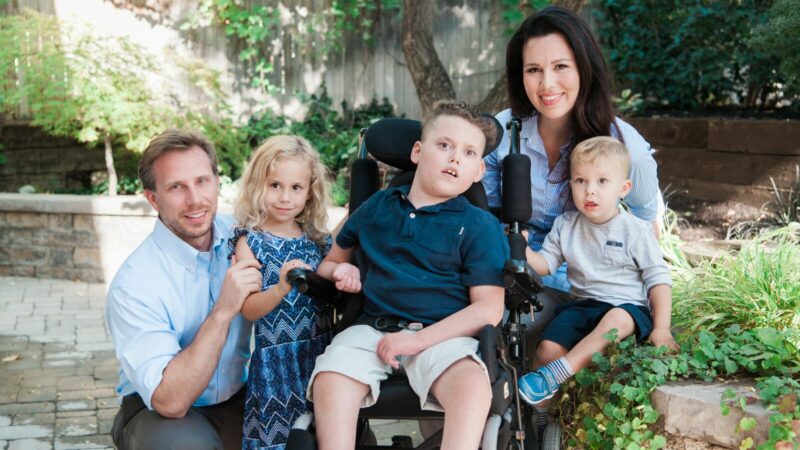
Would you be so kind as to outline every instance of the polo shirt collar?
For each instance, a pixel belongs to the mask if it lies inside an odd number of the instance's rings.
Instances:
[[[442,211],[463,211],[469,202],[462,196],[458,196],[441,203],[430,205],[416,209],[420,211],[435,213]],[[404,185],[389,189],[389,195],[401,198],[404,201],[413,206],[408,199],[408,195],[411,185]]]
[[[181,265],[193,273],[196,271],[198,262],[198,255],[202,253],[178,237],[158,218],[153,231],[153,238],[155,242],[162,251]],[[211,253],[224,241],[224,236],[221,229],[222,227],[216,216],[212,225],[212,243],[210,251]]]

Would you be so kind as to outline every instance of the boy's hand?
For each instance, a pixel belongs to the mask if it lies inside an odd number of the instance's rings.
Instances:
[[[341,291],[351,293],[358,293],[361,289],[360,272],[358,268],[351,264],[347,263],[339,263],[332,275],[336,288]]]
[[[302,261],[298,259],[287,261],[280,270],[278,288],[279,286],[280,291],[284,296],[290,292],[292,288],[290,284],[287,279],[287,275],[290,270],[297,268],[303,268],[309,270],[313,270],[309,265]]]
[[[674,339],[669,329],[656,328],[649,334],[648,341],[652,343],[655,347],[666,346],[670,350],[679,350],[680,347]]]
[[[396,356],[410,356],[415,355],[422,350],[419,340],[416,333],[395,332],[387,334],[378,341],[376,352],[381,359],[395,369],[399,369],[400,364]]]

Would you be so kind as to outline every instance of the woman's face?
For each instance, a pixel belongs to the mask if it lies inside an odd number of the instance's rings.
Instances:
[[[574,106],[579,93],[580,85],[580,78],[573,52],[562,34],[554,33],[543,36],[531,38],[524,45],[522,54],[523,62],[523,83],[527,96],[540,115],[540,119],[561,121],[568,118]]]

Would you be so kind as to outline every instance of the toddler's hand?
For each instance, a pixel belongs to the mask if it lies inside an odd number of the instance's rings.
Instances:
[[[353,293],[360,292],[361,288],[360,273],[359,269],[353,265],[348,263],[339,263],[333,273],[333,280],[337,289],[344,292]]]
[[[284,295],[284,296],[290,292],[292,288],[290,284],[287,279],[287,275],[290,270],[297,268],[304,268],[309,270],[313,270],[310,266],[301,260],[295,259],[296,260],[291,260],[285,263],[281,269],[279,276],[279,288]]]
[[[677,351],[680,347],[674,339],[669,329],[654,328],[648,337],[648,341],[652,343],[655,347],[666,346],[670,350]]]
[[[401,355],[406,356],[414,356],[422,350],[419,344],[416,333],[396,332],[387,334],[380,339],[377,345],[376,352],[381,359],[395,369],[399,369],[400,364],[396,357]]]

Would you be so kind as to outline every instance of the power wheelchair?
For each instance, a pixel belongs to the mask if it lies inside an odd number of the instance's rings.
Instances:
[[[542,308],[537,296],[542,288],[541,281],[525,260],[526,241],[521,232],[521,226],[531,216],[530,160],[519,152],[519,132],[521,124],[517,118],[507,124],[510,133],[511,154],[503,160],[503,207],[493,212],[509,225],[509,242],[512,256],[504,266],[505,302],[507,313],[499,326],[485,326],[479,336],[479,351],[489,373],[493,397],[482,440],[481,449],[522,450],[538,449],[539,445],[530,407],[520,400],[517,389],[517,377],[530,368],[525,346],[526,326],[521,319],[522,315]],[[381,187],[377,160],[402,171],[391,181],[390,186],[409,184],[413,178],[415,167],[409,157],[414,143],[421,138],[421,123],[413,120],[392,118],[380,120],[361,133],[359,158],[351,166],[350,214]],[[377,446],[369,425],[369,419],[396,419],[419,420],[443,417],[442,413],[421,410],[418,398],[402,374],[393,374],[381,384],[381,395],[376,405],[360,410],[356,442],[361,450],[396,448],[435,449],[440,447],[442,430],[427,438],[418,447],[413,447],[408,437],[397,437],[391,446]],[[363,296],[338,293],[332,283],[305,269],[295,269],[288,274],[289,281],[298,289],[332,306],[337,332],[356,322],[363,307]],[[313,433],[313,414],[307,413],[295,420],[285,449],[292,450],[317,449],[316,439]],[[489,209],[483,185],[478,181],[463,195],[476,206]],[[363,280],[367,275],[364,270],[363,254],[356,248],[353,255],[355,265],[361,268]],[[493,118],[499,137],[486,145],[493,150],[499,143],[502,132],[501,125]]]

